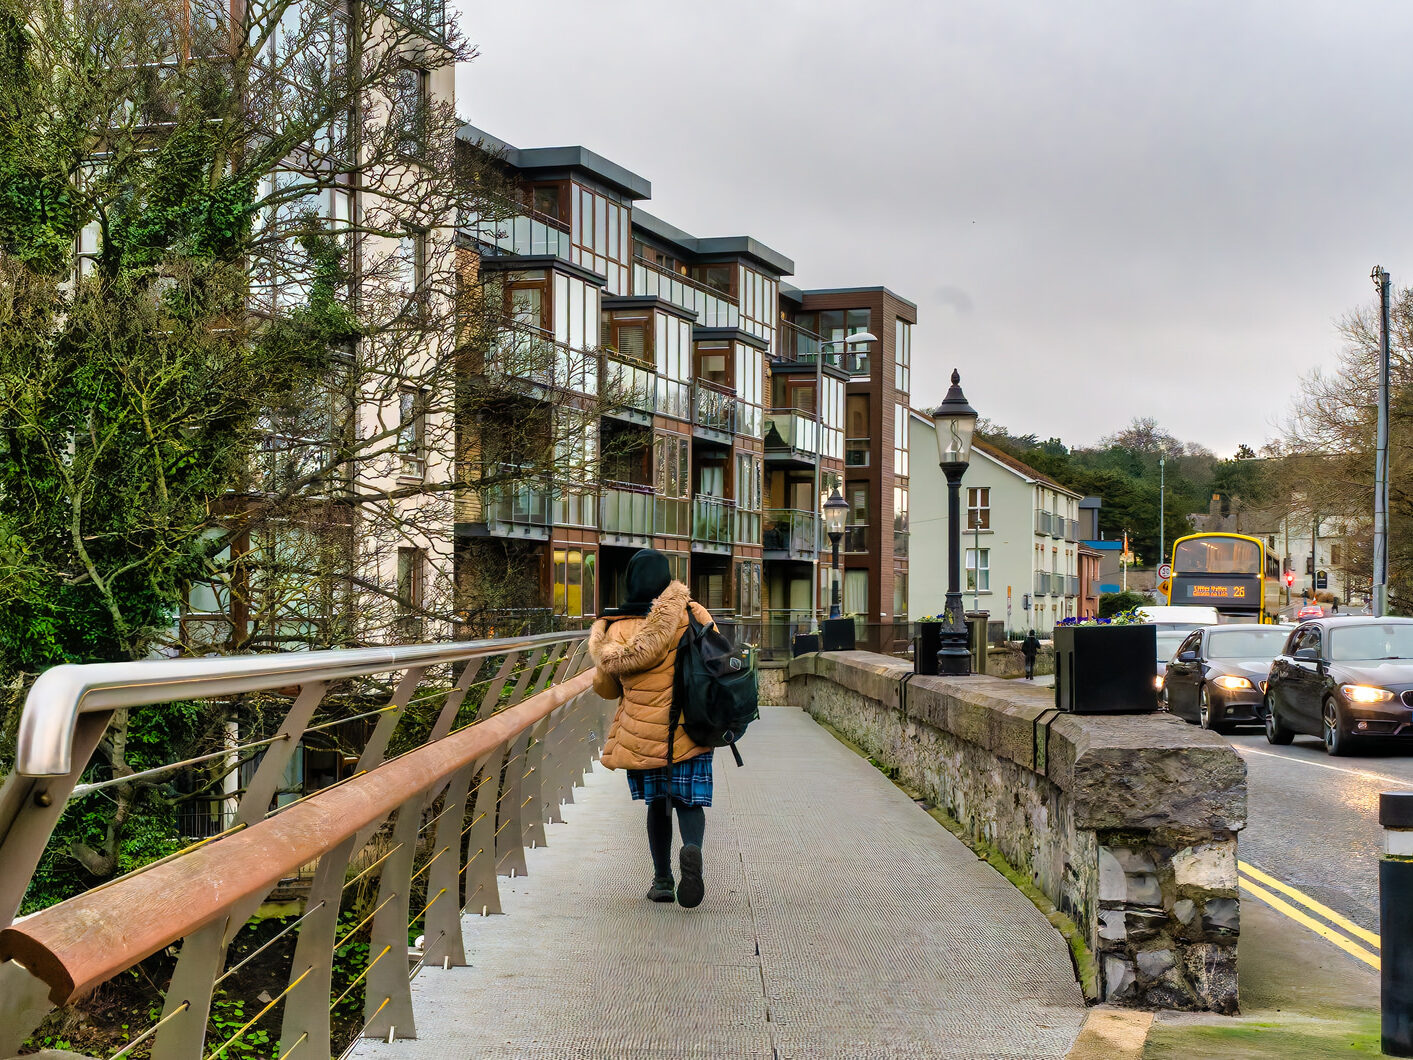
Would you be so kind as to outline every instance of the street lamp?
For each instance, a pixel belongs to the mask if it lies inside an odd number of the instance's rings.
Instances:
[[[968,465],[977,413],[968,403],[960,387],[959,372],[954,370],[951,377],[951,386],[943,401],[931,414],[936,431],[940,467],[947,479],[948,493],[948,583],[938,655],[938,674],[943,675],[968,675],[971,671],[960,588],[960,483]]]
[[[839,545],[844,529],[845,520],[850,509],[848,504],[842,497],[837,486],[823,507],[825,524],[832,547],[832,565],[833,573],[831,594],[830,619],[839,618],[841,614],[839,575]]]
[[[823,373],[822,368],[826,346],[842,345],[846,353],[848,346],[877,342],[877,336],[865,331],[845,336],[841,339],[821,340],[816,359],[815,411],[817,420],[816,455],[814,474],[813,509],[818,510],[820,506],[821,482],[823,451],[823,430],[824,410],[822,388]],[[815,569],[811,587],[811,623],[817,621],[819,612],[818,599],[818,574],[819,554],[822,545],[820,520],[816,517],[816,530],[814,535],[815,555]]]

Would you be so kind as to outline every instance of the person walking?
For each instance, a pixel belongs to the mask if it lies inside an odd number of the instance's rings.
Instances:
[[[672,737],[669,763],[669,725],[674,691],[676,654],[691,613],[704,626],[714,625],[709,611],[691,599],[687,586],[673,579],[666,555],[647,547],[636,552],[627,565],[625,598],[618,609],[593,623],[587,649],[596,666],[593,688],[600,697],[619,702],[599,759],[608,769],[625,769],[631,797],[647,803],[647,832],[654,877],[646,898],[656,902],[676,902],[686,909],[700,905],[704,895],[702,846],[705,827],[705,812],[712,802],[712,748],[695,745],[680,723]],[[671,859],[673,808],[682,840],[679,856],[680,878],[674,882]]]
[[[1025,678],[1032,681],[1034,677],[1035,662],[1040,646],[1040,642],[1033,629],[1028,632],[1027,637],[1023,640],[1021,648],[1025,665]]]

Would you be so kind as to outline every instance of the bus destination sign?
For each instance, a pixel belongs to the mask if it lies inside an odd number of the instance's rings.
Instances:
[[[1260,598],[1259,579],[1253,576],[1229,577],[1206,575],[1177,575],[1172,582],[1171,602],[1175,605],[1186,604],[1215,606],[1219,608],[1259,610],[1261,602]]]

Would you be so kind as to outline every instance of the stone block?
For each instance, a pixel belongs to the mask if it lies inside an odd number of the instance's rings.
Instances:
[[[1185,925],[1193,923],[1196,913],[1196,903],[1189,899],[1181,899],[1174,903],[1174,914],[1180,922]]]
[[[1157,876],[1152,873],[1132,873],[1126,875],[1127,887],[1126,903],[1132,906],[1163,907],[1163,892]]]
[[[1225,1014],[1232,1014],[1238,1010],[1236,946],[1211,943],[1195,943],[1187,946],[1182,954],[1185,971],[1203,1007]]]
[[[1166,913],[1162,911],[1128,910],[1126,919],[1129,941],[1142,941],[1156,937],[1167,927],[1170,921]]]
[[[1123,867],[1110,848],[1101,847],[1099,851],[1099,900],[1105,902],[1124,902],[1127,897],[1127,884]]]
[[[1237,900],[1232,898],[1215,898],[1205,902],[1203,921],[1204,928],[1210,931],[1235,932],[1239,930],[1239,906]]]
[[[1136,957],[1137,968],[1144,977],[1151,979],[1159,978],[1176,965],[1176,959],[1170,950],[1164,949],[1154,951],[1150,950],[1140,951]]]
[[[1209,891],[1235,891],[1238,885],[1235,843],[1220,842],[1194,845],[1179,851],[1172,858],[1174,881],[1180,887],[1198,888]]]
[[[1126,915],[1124,910],[1119,909],[1102,910],[1099,915],[1099,927],[1098,932],[1100,940],[1122,942],[1127,938]]]
[[[1103,959],[1103,990],[1104,1000],[1111,1002],[1122,1002],[1131,999],[1136,982],[1134,965],[1126,959],[1107,953]]]

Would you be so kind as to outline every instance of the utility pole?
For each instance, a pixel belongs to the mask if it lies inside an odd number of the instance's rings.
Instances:
[[[1319,570],[1317,545],[1320,516],[1316,513],[1312,513],[1311,532],[1312,539],[1311,548],[1311,603],[1317,602],[1318,597],[1318,582]]]
[[[1377,617],[1387,613],[1388,570],[1388,544],[1387,540],[1389,487],[1388,458],[1389,381],[1390,371],[1389,310],[1389,273],[1377,264],[1371,274],[1380,298],[1380,345],[1377,416],[1374,525],[1373,586],[1372,612]]]
[[[1160,544],[1158,560],[1159,565],[1167,561],[1165,550],[1164,524],[1165,520],[1165,458],[1160,456],[1159,460],[1160,478],[1160,519],[1159,524]]]

